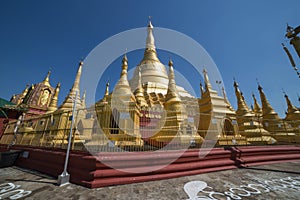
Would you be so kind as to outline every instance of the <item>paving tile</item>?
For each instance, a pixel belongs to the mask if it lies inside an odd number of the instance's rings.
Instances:
[[[299,199],[300,193],[300,162],[291,162],[287,163],[282,163],[222,171],[165,180],[115,186],[92,189],[85,188],[79,185],[71,184],[61,187],[56,186],[56,179],[52,177],[33,171],[16,167],[0,168],[0,198],[7,199],[12,196],[4,196],[5,192],[1,191],[2,187],[6,184],[10,183],[20,187],[14,190],[20,189],[26,191],[31,191],[31,194],[23,198],[27,200],[43,199],[68,200],[66,199],[87,200],[101,199],[118,200],[139,200],[144,199],[151,200],[188,199],[189,197],[184,188],[185,184],[196,183],[194,188],[198,188],[195,193],[199,200],[201,195],[207,199],[255,199],[259,200],[268,199]],[[259,190],[261,194],[254,194],[257,190],[249,188],[252,186]],[[204,183],[208,185],[201,191],[199,190]],[[287,179],[285,183],[279,179]],[[211,198],[209,198],[209,191],[211,194]],[[257,186],[260,184],[264,187]]]

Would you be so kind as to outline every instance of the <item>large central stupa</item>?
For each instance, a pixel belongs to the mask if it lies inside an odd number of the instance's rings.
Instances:
[[[133,78],[129,81],[132,91],[135,91],[138,86],[139,72],[141,73],[141,82],[144,88],[146,93],[160,93],[164,95],[167,93],[169,80],[166,68],[164,64],[160,61],[157,55],[153,33],[153,26],[150,20],[147,30],[146,46],[143,58],[140,63],[136,66]],[[177,85],[176,87],[180,96],[185,96],[192,97],[184,88]]]

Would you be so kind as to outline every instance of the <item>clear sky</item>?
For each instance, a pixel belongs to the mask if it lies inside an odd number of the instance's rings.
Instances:
[[[286,106],[282,92],[282,88],[286,91],[293,103],[299,107],[298,97],[300,80],[291,66],[287,57],[281,46],[282,41],[286,43],[298,66],[300,62],[294,51],[284,37],[287,22],[294,27],[300,25],[300,19],[299,15],[300,1],[296,0],[276,1],[267,0],[263,1],[259,0],[235,1],[231,0],[223,1],[219,0],[171,1],[166,0],[148,1],[135,0],[121,1],[98,1],[94,0],[84,1],[61,1],[57,0],[47,1],[29,0],[25,1],[3,0],[0,3],[0,40],[1,80],[0,97],[8,99],[14,94],[21,93],[27,84],[37,83],[43,80],[49,68],[52,72],[50,81],[54,88],[57,82],[61,82],[61,91],[58,102],[62,102],[73,83],[79,60],[86,57],[93,48],[106,39],[120,32],[134,28],[145,27],[148,22],[148,16],[152,15],[153,26],[168,28],[184,33],[201,44],[211,56],[221,72],[228,97],[232,105],[236,108],[236,100],[233,87],[233,77],[235,77],[242,91],[249,106],[253,101],[251,97],[253,91],[259,99],[257,88],[256,78],[258,79],[274,109],[283,117]],[[114,83],[114,77],[120,76],[120,59],[112,64],[116,65],[109,78]],[[129,67],[134,67],[142,57],[142,51],[138,58],[129,58]],[[198,87],[200,79],[193,77],[196,89]],[[178,68],[184,68],[184,61],[178,61]],[[104,89],[99,85],[99,93],[103,93]],[[167,59],[161,59],[163,63],[167,63]],[[162,57],[165,52],[161,52]]]

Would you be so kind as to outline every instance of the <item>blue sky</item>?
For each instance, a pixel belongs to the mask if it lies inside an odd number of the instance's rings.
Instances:
[[[285,100],[282,93],[282,88],[286,91],[293,103],[299,107],[297,96],[300,92],[299,87],[300,80],[296,75],[288,60],[286,55],[281,46],[281,42],[287,42],[284,36],[287,21],[293,27],[300,25],[299,14],[300,1],[296,0],[278,1],[260,1],[256,0],[246,1],[197,0],[193,1],[140,1],[136,0],[126,1],[57,1],[32,1],[1,0],[0,5],[0,40],[1,80],[0,97],[8,99],[14,94],[20,93],[27,84],[37,83],[43,80],[48,70],[52,70],[50,82],[54,88],[57,82],[61,82],[61,90],[58,102],[62,102],[73,83],[79,60],[86,57],[91,50],[104,40],[122,31],[146,26],[150,14],[154,26],[168,28],[184,33],[202,45],[210,55],[220,70],[229,99],[232,105],[236,108],[236,101],[233,86],[233,76],[237,80],[249,106],[253,101],[251,97],[253,91],[258,98],[256,79],[257,77],[274,109],[283,117],[286,109]],[[120,72],[120,58],[112,64],[114,70],[110,71],[109,79],[114,83]],[[142,57],[142,51],[128,55],[130,68],[135,66]],[[186,61],[175,57],[174,66],[178,65],[178,70],[185,67]],[[197,89],[201,78],[191,76],[195,88]],[[162,62],[167,63],[167,53],[159,51]],[[298,66],[300,62],[293,49],[287,44]],[[100,97],[104,86],[100,83],[98,87]]]

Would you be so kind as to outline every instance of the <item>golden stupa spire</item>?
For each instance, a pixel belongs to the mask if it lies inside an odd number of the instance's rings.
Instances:
[[[80,93],[80,89],[79,87],[82,70],[83,63],[82,59],[79,63],[79,65],[75,80],[73,84],[73,86],[71,90],[75,92],[77,89],[78,93]]]
[[[244,97],[243,92],[240,92],[241,96],[243,101],[245,102],[245,98]]]
[[[107,81],[106,86],[106,87],[104,95],[106,98],[109,94],[109,81]]]
[[[47,86],[50,87],[51,87],[50,84],[49,79],[51,72],[52,71],[48,71],[48,72],[45,78],[42,83]]]
[[[107,81],[105,91],[103,97],[101,101],[102,103],[106,102],[107,104],[107,98],[109,95],[109,81]]]
[[[291,102],[287,94],[285,94],[284,97],[285,97],[288,108],[287,111],[289,113],[293,113],[299,111]]]
[[[145,49],[144,56],[141,62],[141,63],[150,62],[160,62],[157,56],[155,44],[155,42],[153,34],[153,26],[150,18],[149,23],[147,29],[146,47]]]
[[[286,101],[288,108],[286,114],[286,118],[284,119],[291,121],[295,122],[294,123],[294,126],[299,126],[300,116],[300,108],[295,107],[291,102],[287,94],[285,94],[284,92]],[[298,121],[298,125],[297,123]]]
[[[122,71],[120,77],[121,79],[123,77],[127,79],[127,75],[128,63],[127,55],[125,53],[122,60]]]
[[[203,72],[203,73],[205,84],[205,86],[206,90],[211,89],[212,89],[212,87],[210,81],[208,77],[207,71],[204,67]]]
[[[128,60],[126,55],[125,53],[122,59],[122,70],[121,72],[119,82],[118,80],[117,85],[122,86],[120,85],[128,86],[126,85],[130,86],[129,85],[127,74],[128,64]]]
[[[262,111],[263,115],[272,114],[270,113],[274,114],[276,113],[270,104],[265,95],[263,91],[263,88],[259,85],[261,84],[258,84],[258,88],[260,95],[261,102],[262,106]]]
[[[237,113],[242,114],[242,115],[246,114],[250,112],[250,110],[248,106],[244,100],[244,99],[239,89],[237,82],[234,80],[235,93],[236,95],[238,107],[237,109]]]
[[[47,113],[56,111],[57,110],[57,106],[58,98],[60,87],[60,83],[58,83],[55,89],[55,91],[50,103],[48,108],[47,109]]]
[[[254,102],[253,112],[257,114],[262,114],[262,110],[260,106],[257,101],[257,100],[253,92],[252,95]]]
[[[122,61],[122,72],[121,72],[119,81],[116,83],[115,88],[113,94],[121,97],[125,97],[129,95],[133,96],[131,89],[129,85],[127,74],[128,64],[128,60],[126,54],[124,54]]]
[[[156,49],[154,40],[153,31],[153,26],[151,22],[151,18],[149,21],[147,30],[148,34],[146,40],[146,48],[150,50],[154,50],[155,51]]]
[[[169,61],[169,81],[168,88],[166,96],[166,101],[173,100],[171,101],[176,101],[180,102],[181,100],[178,94],[176,86],[175,77],[173,66],[173,63],[171,59]]]
[[[72,109],[73,105],[73,101],[75,100],[76,94],[76,90],[77,92],[77,108],[81,108],[82,103],[81,105],[80,94],[80,87],[79,87],[81,75],[82,71],[83,61],[80,61],[79,64],[78,70],[76,75],[75,80],[71,89],[69,93],[66,97],[63,103],[60,107],[60,109]]]
[[[142,81],[140,68],[139,67],[138,80],[138,84],[137,88],[134,93],[138,104],[141,106],[146,106],[148,105],[145,99],[144,94],[144,90],[142,86]]]

